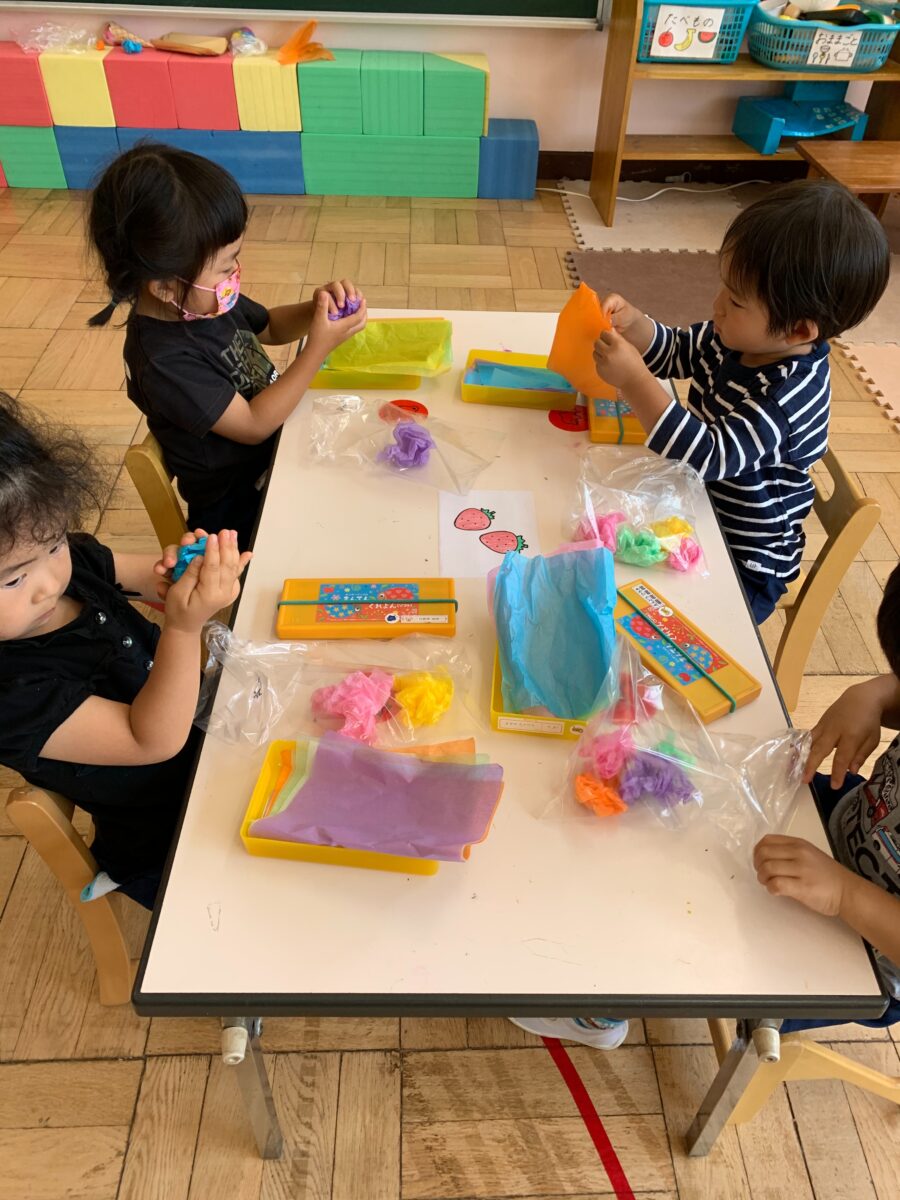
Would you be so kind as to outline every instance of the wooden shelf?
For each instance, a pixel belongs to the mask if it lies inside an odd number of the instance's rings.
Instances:
[[[782,81],[859,81],[900,82],[900,61],[891,59],[878,71],[865,73],[842,72],[838,71],[818,72],[781,70],[764,66],[742,53],[733,64],[697,63],[635,63],[633,77],[644,79],[697,81],[715,81],[732,80],[749,82]]]
[[[795,161],[801,159],[799,153],[791,147],[780,150],[775,155],[762,155],[734,135],[715,135],[707,136],[685,135],[627,135],[624,142],[623,160],[657,161],[678,160],[708,161],[763,160],[768,162],[779,161]]]

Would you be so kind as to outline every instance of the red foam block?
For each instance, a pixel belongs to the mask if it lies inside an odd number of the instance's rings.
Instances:
[[[233,74],[233,61],[231,53],[215,57],[197,57],[174,53],[170,55],[169,70],[176,110],[178,127],[186,129],[217,130],[236,130],[240,128]]]
[[[51,126],[53,123],[38,62],[39,55],[35,52],[27,52],[14,42],[0,40],[0,125],[27,126]]]
[[[120,127],[173,129],[178,124],[168,62],[174,55],[147,47],[137,54],[128,54],[118,46],[104,58],[104,67],[116,124]]]

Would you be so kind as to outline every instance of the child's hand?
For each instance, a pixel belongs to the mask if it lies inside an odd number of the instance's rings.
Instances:
[[[845,888],[854,878],[853,873],[804,839],[779,835],[767,835],[754,847],[753,862],[759,882],[772,894],[790,897],[813,911],[832,917],[840,915]]]
[[[616,331],[604,331],[594,344],[594,361],[598,374],[613,387],[624,389],[631,383],[644,376],[648,376],[649,372],[639,351]]]
[[[810,783],[818,767],[831,751],[835,750],[831,774],[831,787],[840,788],[848,771],[858,773],[865,759],[879,744],[881,736],[882,705],[867,684],[852,685],[827,709],[813,729],[810,753],[804,774],[804,781]]]
[[[169,587],[166,599],[166,628],[173,628],[183,632],[199,633],[205,622],[236,599],[240,591],[239,576],[252,557],[250,552],[239,553],[235,530],[227,530],[208,536],[204,554],[193,559],[180,579]]]
[[[352,281],[345,279],[338,281],[332,281],[315,290],[313,296],[313,305],[317,307],[319,295],[324,292],[329,296],[329,311],[336,314],[344,305],[347,300],[363,300],[364,296]]]
[[[193,545],[207,535],[205,530],[197,529],[192,533],[186,532],[178,545],[167,545],[163,551],[160,559],[154,564],[153,569],[154,574],[160,577],[156,586],[157,594],[161,600],[165,600],[167,593],[172,584],[171,574],[176,564],[180,546]]]
[[[317,293],[315,311],[311,321],[305,350],[309,352],[322,361],[337,347],[363,329],[367,322],[367,308],[365,298],[361,300],[360,307],[356,313],[337,320],[330,320],[328,315],[334,301],[331,293],[323,289]]]
[[[609,318],[614,329],[622,334],[644,314],[620,295],[613,293],[606,296],[602,303],[602,310]]]

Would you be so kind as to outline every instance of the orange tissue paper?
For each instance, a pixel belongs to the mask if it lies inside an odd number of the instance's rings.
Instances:
[[[609,394],[609,387],[597,373],[593,358],[593,346],[600,334],[612,328],[610,320],[603,311],[598,294],[582,282],[560,314],[547,364],[549,369],[560,374],[586,398],[595,398]]]

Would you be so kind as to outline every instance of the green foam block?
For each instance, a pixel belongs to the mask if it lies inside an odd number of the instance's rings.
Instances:
[[[362,52],[358,50],[334,50],[334,61],[320,61],[298,64],[298,76],[302,125],[304,132],[322,133],[362,134],[363,130],[361,82],[361,70]]]
[[[423,134],[424,77],[423,54],[418,52],[364,51],[362,57],[361,78],[362,90],[363,134],[397,136]]]
[[[303,164],[307,193],[327,195],[366,195],[458,198],[477,196],[480,139],[476,137],[350,136],[310,134],[303,132],[302,139]]]
[[[424,58],[424,135],[445,136],[482,136],[484,125],[486,74],[483,70],[434,54],[426,54]]]
[[[9,187],[48,188],[68,188],[52,127],[0,126],[0,161]]]

